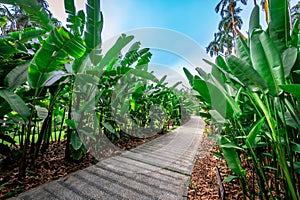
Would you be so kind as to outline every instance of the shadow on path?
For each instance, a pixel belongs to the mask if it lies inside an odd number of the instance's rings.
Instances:
[[[45,199],[68,199],[72,200],[79,199],[107,199],[127,199],[131,200],[136,199],[162,199],[166,200],[177,199],[186,199],[188,182],[194,165],[194,159],[197,153],[201,140],[205,124],[199,117],[192,116],[190,121],[177,129],[158,138],[129,151],[124,152],[121,154],[101,161],[95,165],[71,174],[66,177],[43,185],[21,194],[13,199],[34,199],[38,200]]]

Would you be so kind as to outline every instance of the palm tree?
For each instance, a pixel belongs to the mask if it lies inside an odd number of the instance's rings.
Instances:
[[[218,55],[220,51],[221,52],[224,53],[225,51],[225,55],[230,55],[233,51],[235,54],[235,48],[236,32],[238,32],[237,26],[240,29],[243,23],[241,18],[238,14],[243,10],[239,7],[236,7],[236,2],[232,0],[226,10],[223,10],[223,16],[218,26],[219,32],[216,33],[215,36],[214,40],[210,43],[206,49],[208,54],[208,51],[212,57],[212,55]]]
[[[248,4],[247,3],[247,0],[236,0],[238,1],[234,0],[220,0],[220,1],[215,8],[216,13],[219,13],[219,10],[222,17],[223,17],[225,11],[228,6],[233,3],[237,3],[239,1],[244,5]],[[254,5],[256,5],[256,0],[254,0]]]

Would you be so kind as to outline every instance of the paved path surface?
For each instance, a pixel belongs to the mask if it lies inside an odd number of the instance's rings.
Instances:
[[[201,140],[204,127],[204,122],[198,117],[193,116],[190,121],[185,124],[174,131],[169,133],[129,151],[124,152],[117,156],[111,157],[102,161],[95,165],[74,173],[64,178],[49,183],[21,194],[16,199],[34,199],[38,200],[55,199],[68,199],[72,200],[81,199],[103,199],[107,200],[126,199],[130,200],[137,199],[141,200],[146,199],[161,199],[165,200],[180,199],[186,199],[188,182],[194,165],[194,159],[197,153]]]

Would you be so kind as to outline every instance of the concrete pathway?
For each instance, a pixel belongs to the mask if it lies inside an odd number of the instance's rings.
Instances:
[[[71,174],[64,178],[49,183],[21,194],[17,197],[11,199],[34,199],[38,200],[55,199],[68,199],[72,200],[81,199],[103,199],[107,200],[126,199],[130,200],[137,199],[141,200],[148,199],[161,199],[165,200],[180,199],[186,199],[187,189],[194,164],[194,160],[200,144],[205,124],[199,117],[192,116],[191,120],[177,129],[158,138],[129,151],[124,152],[117,156],[111,157],[102,161],[95,165]]]

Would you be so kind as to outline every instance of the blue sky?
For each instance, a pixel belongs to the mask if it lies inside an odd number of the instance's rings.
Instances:
[[[184,66],[193,71],[195,67],[202,67],[209,72],[209,70],[202,61],[202,58],[209,58],[205,53],[205,48],[213,38],[214,33],[216,32],[220,16],[214,10],[219,0],[101,0],[101,7],[104,17],[103,40],[104,42],[125,32],[136,33],[134,30],[152,27],[157,28],[166,29],[170,31],[174,31],[174,34],[168,34],[159,42],[163,45],[159,45],[155,36],[145,36],[141,38],[141,42],[151,46],[154,42],[152,50],[153,54],[151,63],[155,67],[154,71],[160,75],[167,74],[172,78],[179,79],[177,74],[182,74],[182,67]],[[64,12],[63,0],[48,0],[52,14],[65,24],[66,16]],[[253,7],[253,1],[249,0],[247,6],[240,6],[244,9],[241,14],[244,24],[242,31],[246,34],[248,18]],[[191,45],[181,44],[179,39],[169,42],[166,48],[159,48],[165,44],[169,38],[176,38],[180,35]],[[176,53],[168,49],[176,49],[176,45],[180,47],[185,46],[184,56],[177,54],[182,54],[182,52]],[[85,0],[75,0],[77,9],[84,9]],[[143,39],[148,39],[153,38],[149,41],[143,41]],[[202,50],[195,47],[196,43]],[[196,61],[191,63],[191,59]],[[263,12],[260,13],[263,17]],[[168,74],[171,70],[173,72]],[[292,0],[294,3],[296,0]]]

